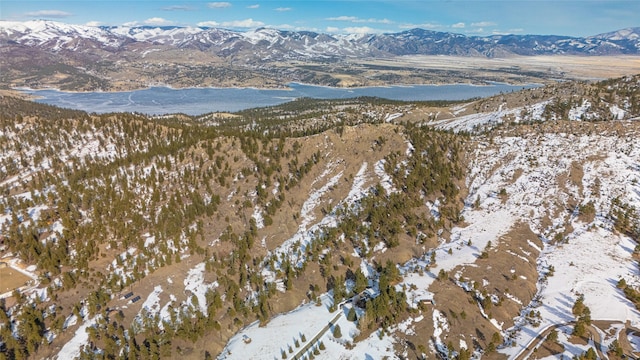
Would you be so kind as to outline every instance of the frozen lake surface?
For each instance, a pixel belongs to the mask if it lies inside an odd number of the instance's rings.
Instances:
[[[121,112],[136,112],[151,114],[183,113],[193,115],[223,111],[232,112],[252,108],[277,105],[304,97],[319,99],[340,99],[367,96],[396,100],[413,101],[446,100],[463,100],[478,97],[483,97],[535,87],[538,85],[513,85],[497,83],[482,86],[465,84],[392,86],[384,87],[337,88],[291,83],[288,89],[226,88],[196,88],[174,89],[166,87],[153,87],[142,90],[122,92],[67,92],[55,90],[40,90],[20,89],[26,93],[36,96],[38,102],[96,113]]]

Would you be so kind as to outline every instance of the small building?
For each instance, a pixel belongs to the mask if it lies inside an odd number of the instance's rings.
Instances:
[[[135,303],[140,300],[141,300],[141,296],[137,295],[139,296],[137,296],[132,299],[131,298],[131,303]]]
[[[420,304],[429,305],[435,306],[435,302],[434,299],[430,298],[422,298],[424,299],[420,299],[419,302]]]
[[[377,291],[376,291],[372,288],[367,288],[363,293],[363,297],[368,300],[373,299],[379,296],[381,294]]]
[[[251,342],[253,340],[250,337],[245,334],[245,335],[242,336],[242,339],[245,344],[247,344]]]

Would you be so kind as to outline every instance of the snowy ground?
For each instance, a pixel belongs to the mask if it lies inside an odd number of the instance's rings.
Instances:
[[[538,283],[539,303],[535,302],[525,307],[523,314],[533,309],[541,313],[541,325],[535,328],[521,318],[516,318],[516,326],[510,330],[516,337],[517,346],[503,348],[501,352],[513,356],[531,341],[539,331],[548,325],[568,322],[574,320],[571,309],[579,293],[584,294],[586,304],[591,310],[592,320],[605,320],[630,321],[633,326],[640,326],[640,314],[615,285],[621,277],[631,284],[640,284],[632,254],[635,244],[630,238],[613,231],[611,222],[607,217],[613,197],[618,197],[640,209],[640,145],[632,138],[622,139],[616,136],[556,134],[545,134],[519,138],[495,138],[495,147],[478,149],[478,159],[469,179],[470,202],[480,198],[480,208],[466,211],[463,216],[472,226],[457,232],[465,239],[465,230],[476,226],[497,237],[501,229],[509,229],[509,223],[524,220],[528,222],[532,230],[546,240],[544,248],[538,260],[539,272],[550,266],[555,267],[555,275]],[[572,197],[581,206],[593,200],[597,214],[593,222],[586,224],[576,219],[576,213],[566,211],[567,204]],[[560,182],[562,172],[567,174],[573,161],[581,164],[584,172],[581,186]],[[563,242],[556,245],[547,240],[563,232],[568,225],[573,229]],[[504,188],[509,197],[504,203],[494,195]],[[545,216],[550,216],[553,226],[543,226]],[[483,246],[474,236],[474,245]],[[522,174],[513,181],[518,170]],[[604,161],[597,159],[604,154]]]
[[[286,354],[286,358],[290,359],[298,353],[308,342],[313,340],[331,321],[338,317],[334,324],[340,326],[342,335],[339,339],[333,336],[333,325],[328,328],[311,346],[305,354],[311,354],[317,347],[320,353],[313,358],[324,360],[345,359],[381,359],[386,356],[394,357],[393,346],[395,339],[388,335],[375,332],[368,338],[354,344],[353,340],[359,333],[355,323],[347,320],[348,306],[331,313],[328,310],[332,303],[332,296],[324,293],[321,297],[322,304],[318,306],[314,303],[305,304],[290,312],[273,318],[265,327],[260,327],[257,322],[240,331],[228,342],[219,359],[229,360],[234,359],[281,359],[283,350]],[[320,342],[324,345],[325,350],[319,350]],[[406,332],[410,324],[403,328]],[[301,341],[303,334],[306,341]]]
[[[464,131],[469,132],[480,130],[487,128],[493,127],[510,119],[516,122],[520,122],[526,120],[538,120],[542,119],[542,115],[545,107],[550,101],[545,101],[526,107],[521,107],[510,109],[504,109],[502,105],[497,111],[482,113],[476,113],[448,119],[431,122],[430,125],[442,130],[450,130],[456,132]],[[583,113],[578,113],[577,116]]]
[[[470,192],[467,205],[478,201],[478,207],[467,206],[463,213],[467,227],[452,229],[449,243],[443,240],[435,250],[436,264],[430,267],[430,253],[399,266],[405,278],[398,288],[405,288],[409,305],[415,307],[419,301],[434,298],[428,289],[440,269],[449,271],[460,265],[472,265],[488,241],[494,242],[520,221],[525,221],[545,242],[538,260],[539,269],[554,267],[555,275],[538,283],[538,303],[524,304],[523,313],[533,309],[541,313],[541,325],[534,328],[522,318],[516,318],[516,327],[502,331],[512,335],[516,345],[503,348],[501,352],[512,357],[524,348],[546,326],[575,320],[570,310],[578,294],[583,294],[593,320],[630,321],[633,327],[640,327],[640,314],[616,286],[619,279],[625,279],[628,284],[640,286],[640,278],[632,254],[636,244],[633,240],[614,231],[608,215],[612,199],[617,197],[640,209],[640,144],[637,136],[621,137],[615,135],[531,134],[524,137],[496,137],[478,148],[467,182]],[[355,324],[346,320],[346,309],[329,313],[331,295],[323,294],[321,306],[305,303],[292,312],[275,317],[265,328],[254,324],[241,331],[229,341],[221,358],[280,358],[283,349],[289,358],[297,353],[296,340],[303,346],[302,333],[308,342],[335,317],[344,337],[335,340],[329,330],[320,337],[326,348],[315,359],[337,359],[394,357],[394,337],[377,333],[347,349],[346,342],[352,341],[357,332]],[[337,171],[335,164],[329,164],[326,170],[314,183],[313,190],[302,207],[299,231],[274,251],[279,260],[285,254],[298,266],[305,261],[305,247],[321,228],[336,226],[339,219],[332,212],[317,220],[315,214],[322,197],[343,178],[343,172]],[[349,206],[365,195],[365,184],[379,180],[388,194],[397,191],[384,169],[384,159],[371,165],[363,162],[354,178],[350,192],[337,206]],[[464,116],[435,124],[440,128],[458,131],[501,122],[510,117],[518,118],[523,109],[501,110],[497,112]],[[196,299],[202,312],[206,313],[205,291],[217,287],[217,283],[204,283],[204,262],[191,269],[184,280],[184,291]],[[58,355],[59,359],[74,358],[88,339],[86,328],[95,324],[96,319],[79,318],[69,317],[65,327],[81,322],[72,340],[65,345]],[[145,312],[167,319],[170,304],[177,309],[175,296],[163,294],[163,286],[157,285],[141,304]],[[441,346],[440,335],[448,330],[445,321],[435,311],[432,320],[418,316],[388,331],[409,333],[415,321],[433,321],[436,332],[433,336],[435,348]],[[592,201],[596,210],[595,221],[583,223],[566,206],[572,199],[580,206]],[[574,162],[580,164],[584,172],[580,186],[569,182],[560,183],[561,174],[568,172]],[[68,157],[81,157],[94,150],[96,139],[90,138],[85,145],[69,150]],[[585,351],[587,346],[566,345],[567,328],[563,328],[560,337],[568,356]],[[136,261],[139,250],[131,248],[121,254],[122,262]],[[571,111],[570,116],[577,119],[587,111],[590,104],[585,102]],[[128,266],[119,266],[114,259],[109,270],[116,274],[129,275]],[[560,243],[552,245],[551,239],[569,227],[573,230]],[[46,206],[28,208],[28,215],[35,221]],[[256,207],[252,216],[260,229],[263,224],[263,213]],[[526,109],[533,117],[542,112],[545,102]],[[265,278],[274,281],[279,264],[275,269],[264,269]],[[112,147],[108,147],[101,157],[115,157]],[[33,296],[42,299],[47,294],[34,288]],[[640,349],[640,338],[630,335],[630,341]],[[503,188],[508,195],[504,201],[497,195]],[[0,224],[10,220],[7,215],[1,215]],[[147,236],[145,247],[156,240]],[[192,303],[191,297],[180,305],[185,306]],[[393,121],[397,113],[386,116]],[[547,225],[546,217],[551,217],[551,226]],[[18,176],[4,182],[18,181]],[[252,339],[248,344],[244,340],[244,336]],[[36,278],[32,270],[28,272],[32,278]],[[407,154],[413,151],[409,143]]]
[[[92,326],[96,323],[99,315],[95,317],[87,320],[82,323],[75,332],[73,338],[64,345],[57,355],[56,359],[61,360],[79,358],[81,350],[84,345],[88,344],[89,336],[87,329]]]
[[[550,356],[544,359],[556,359],[560,356],[564,356],[565,358],[570,359],[577,354],[581,354],[587,351],[590,348],[595,346],[592,340],[586,345],[574,344],[569,341],[570,336],[573,329],[571,326],[563,326],[558,329],[558,342],[564,345],[565,349],[563,353],[556,356]]]
[[[513,329],[504,329],[494,320],[495,328],[515,340],[515,346],[504,347],[499,351],[511,357],[515,356],[546,326],[575,320],[570,310],[579,293],[584,294],[594,320],[630,321],[633,326],[640,327],[640,314],[616,287],[617,281],[623,277],[629,284],[640,284],[632,254],[635,244],[631,239],[614,231],[608,215],[613,197],[619,197],[640,209],[640,147],[633,136],[626,138],[603,134],[582,135],[546,133],[517,137],[495,137],[492,146],[486,143],[480,145],[467,180],[470,192],[463,215],[468,226],[452,229],[450,241],[443,241],[435,250],[436,264],[430,267],[430,252],[399,267],[405,278],[398,288],[405,288],[409,305],[414,306],[421,300],[434,298],[428,289],[440,269],[449,271],[460,265],[472,265],[489,241],[495,242],[516,224],[523,221],[543,240],[543,249],[529,241],[530,249],[522,250],[540,252],[538,261],[539,273],[551,266],[555,267],[555,274],[538,283],[538,302],[523,305],[523,314],[532,309],[540,312],[541,324],[535,328],[519,316]],[[260,354],[260,358],[281,358],[281,350],[286,350],[303,328],[314,334],[332,318],[324,306],[305,305],[292,312],[275,318],[264,329],[255,324],[239,333],[229,342],[225,351],[227,358],[246,358],[252,354]],[[395,357],[393,351],[394,335],[380,337],[377,333],[359,342],[350,350],[332,341],[323,341],[328,350],[315,357],[323,359],[378,358],[385,355]],[[303,229],[275,252],[290,253],[290,245],[312,235],[315,225],[328,226],[335,224],[336,219],[330,214],[312,226]],[[570,200],[582,206],[592,201],[597,212],[594,221],[587,224],[580,221],[575,211],[566,211]],[[357,199],[368,168],[364,163],[355,179],[349,200]],[[574,163],[582,165],[583,175],[579,185],[564,179]],[[377,162],[372,169],[378,180],[389,185],[383,170],[383,163]],[[589,348],[566,343],[566,355],[579,354]],[[554,245],[550,240],[570,226],[571,230],[565,240]],[[434,327],[441,333],[447,331],[447,325],[438,317],[434,317]],[[410,331],[408,324],[400,324],[389,332]],[[316,196],[311,195],[305,214],[311,214]],[[243,335],[251,337],[253,342],[245,344],[242,340]],[[434,349],[442,345],[434,333]],[[326,174],[325,183],[337,181]],[[498,195],[503,188],[506,192],[505,200]],[[411,322],[428,321],[418,316]],[[303,224],[310,224],[314,219],[309,216]],[[565,342],[566,335],[561,335],[560,340]],[[278,342],[271,338],[277,334]],[[476,200],[479,206],[471,206]]]
[[[464,228],[453,228],[452,233],[452,242],[443,243],[434,250],[436,254],[436,263],[430,269],[430,253],[426,254],[420,258],[411,260],[399,268],[404,275],[404,280],[398,285],[399,289],[405,286],[408,301],[410,306],[417,307],[421,300],[433,299],[433,295],[427,289],[435,280],[436,275],[442,269],[448,272],[460,265],[473,264],[489,241],[494,241],[509,230],[515,222],[514,217],[505,210],[494,214],[495,218],[491,217],[480,211],[468,211],[463,214],[470,225]],[[467,245],[469,239],[472,239],[472,246]],[[452,255],[447,252],[452,249]]]
[[[321,355],[315,357],[319,359],[337,359],[346,349],[343,344],[349,341],[353,343],[353,339],[358,332],[354,323],[346,320],[347,307],[341,308],[330,314],[329,309],[332,305],[332,296],[327,293],[320,296],[321,304],[316,304],[315,302],[304,304],[292,311],[275,317],[264,327],[260,327],[257,321],[241,331],[231,338],[219,358],[228,360],[235,359],[281,359],[283,350],[289,359],[297,354],[309,341],[313,341],[316,336],[322,332],[332,319],[339,318],[335,323],[341,327],[342,338],[337,339],[333,337],[333,325],[312,344],[311,353],[321,341],[327,349],[321,351]]]
[[[451,242],[443,242],[435,251],[436,264],[429,269],[430,253],[412,260],[400,267],[405,279],[397,288],[405,288],[410,305],[416,307],[419,301],[434,298],[428,289],[440,269],[448,271],[459,265],[473,264],[477,256],[489,241],[495,242],[519,221],[528,222],[532,230],[546,240],[543,250],[530,242],[531,248],[522,251],[542,250],[538,261],[539,273],[553,265],[556,274],[538,283],[538,297],[541,303],[524,304],[523,314],[532,309],[541,312],[541,326],[534,327],[521,318],[516,318],[516,326],[502,333],[514,334],[516,346],[503,348],[500,352],[513,357],[530,342],[546,326],[575,320],[571,310],[578,294],[582,294],[594,320],[630,321],[634,327],[640,326],[640,314],[615,285],[623,277],[629,284],[640,285],[640,280],[632,253],[636,243],[628,237],[613,231],[611,221],[606,217],[613,197],[618,197],[640,209],[640,146],[632,138],[622,139],[615,136],[579,136],[564,134],[545,134],[522,138],[494,138],[495,147],[482,146],[478,151],[468,181],[470,192],[467,204],[479,200],[479,208],[468,207],[462,212],[468,227],[452,229]],[[571,197],[581,205],[593,200],[597,215],[592,223],[586,224],[579,221],[574,213],[565,211],[566,203]],[[560,174],[568,172],[574,160],[583,165],[582,187],[565,183],[559,184]],[[553,246],[549,240],[570,224],[573,230],[566,238],[566,242]],[[588,348],[567,347],[567,354],[579,354]],[[508,196],[505,202],[497,195],[504,188]],[[544,226],[546,215],[551,215],[552,226]],[[604,162],[596,158],[605,153]],[[493,321],[498,330],[503,330],[500,325]]]
[[[217,282],[207,283],[204,280],[205,263],[199,263],[190,269],[184,280],[184,292],[191,295],[186,300],[177,305],[176,295],[168,294],[169,299],[163,305],[161,298],[163,291],[162,285],[156,285],[153,290],[144,300],[135,320],[136,323],[143,323],[149,319],[159,315],[160,326],[163,326],[162,321],[169,321],[170,317],[170,306],[177,308],[179,306],[184,308],[192,305],[195,301],[191,298],[196,298],[199,305],[199,310],[205,314],[207,313],[205,293],[210,289],[214,289],[218,286]],[[79,357],[81,346],[88,344],[88,336],[86,329],[94,325],[98,319],[98,316],[88,320],[85,318],[75,333],[74,337],[61,349],[57,356],[58,359],[71,359]],[[64,328],[73,326],[78,322],[78,318],[74,314],[65,320]],[[167,283],[173,283],[172,279],[168,278]]]
[[[309,342],[331,321],[340,313],[337,322],[343,335],[339,340],[332,336],[332,329],[323,334],[318,343],[322,341],[326,349],[315,355],[315,359],[362,359],[377,359],[386,356],[393,356],[393,337],[374,333],[368,338],[359,342],[350,350],[345,346],[347,342],[352,343],[358,332],[355,323],[346,320],[348,306],[329,314],[332,298],[328,292],[321,296],[322,305],[317,307],[315,303],[305,304],[290,312],[273,318],[264,328],[255,323],[237,333],[228,343],[219,359],[281,359],[283,349],[289,359],[293,356],[305,345],[301,340],[302,333]],[[315,180],[313,185],[325,183],[317,189],[311,192],[301,211],[301,224],[297,233],[273,251],[280,259],[283,254],[293,259],[292,263],[300,265],[305,261],[304,247],[313,240],[317,231],[324,227],[335,227],[338,220],[335,213],[330,213],[311,225],[315,220],[313,213],[322,195],[342,177],[342,171],[330,178],[334,165],[329,164],[326,170]],[[372,168],[365,162],[354,177],[351,189],[346,197],[336,206],[347,206],[355,203],[366,194],[365,184],[375,175],[385,180],[385,174],[378,168]],[[275,274],[274,270],[265,268],[262,275],[267,279],[273,281]],[[297,339],[300,348],[294,346]],[[247,344],[246,339],[252,339]],[[293,352],[289,352],[290,345]],[[315,344],[310,350],[315,349]]]
[[[336,227],[338,219],[335,213],[328,214],[311,226],[315,219],[314,211],[319,204],[322,196],[341,179],[343,175],[342,170],[330,178],[326,179],[335,168],[335,164],[329,164],[326,170],[312,183],[326,181],[321,187],[311,192],[307,200],[303,203],[300,215],[301,219],[298,231],[289,239],[284,242],[270,253],[267,258],[271,256],[276,255],[275,269],[264,268],[261,275],[268,281],[275,281],[276,277],[276,271],[280,269],[283,256],[287,256],[292,263],[301,268],[306,259],[306,247],[317,235],[322,228]],[[352,187],[346,198],[337,205],[347,207],[363,197],[365,194],[365,185],[369,176],[367,172],[368,164],[365,162],[354,177]]]

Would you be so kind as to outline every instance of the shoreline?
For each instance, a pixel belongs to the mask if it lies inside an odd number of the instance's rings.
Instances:
[[[214,87],[210,86],[204,87],[193,86],[177,87],[166,84],[154,84],[139,88],[133,88],[129,90],[101,90],[89,91],[65,90],[55,87],[32,88],[30,87],[12,87],[0,90],[0,96],[3,92],[17,93],[30,98],[42,98],[34,95],[35,92],[50,91],[69,94],[107,94],[130,93],[155,89],[165,89],[174,91],[189,90],[244,90],[269,91],[294,91],[296,86],[303,87],[311,87],[345,91],[381,88],[404,88],[427,87],[458,86],[483,87],[500,86],[516,86],[529,87],[533,86],[537,87],[545,85],[537,82],[521,83],[513,83],[493,81],[485,81],[482,83],[469,82],[451,83],[427,83],[375,85],[355,86],[340,86],[320,85],[311,83],[289,82],[283,87],[266,87],[246,86]]]
[[[60,107],[97,113],[118,112],[138,112],[150,115],[160,115],[182,113],[193,116],[216,112],[227,112],[232,113],[248,109],[274,106],[304,98],[323,100],[338,100],[365,97],[373,97],[395,101],[413,102],[438,101],[463,101],[493,96],[502,93],[512,92],[541,87],[536,83],[513,85],[506,83],[486,82],[486,85],[464,83],[452,84],[406,84],[386,86],[376,86],[353,88],[340,88],[299,83],[289,83],[287,89],[262,89],[253,87],[241,88],[228,88],[194,87],[177,89],[165,86],[155,86],[140,90],[116,92],[67,92],[52,88],[38,90],[25,87],[16,87],[13,91],[21,91],[23,97],[29,96],[34,101]]]

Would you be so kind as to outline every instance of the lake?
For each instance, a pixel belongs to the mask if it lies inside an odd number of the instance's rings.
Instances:
[[[485,85],[454,84],[450,85],[420,85],[377,87],[337,88],[291,83],[288,89],[226,88],[196,88],[174,89],[166,87],[153,87],[141,90],[121,92],[67,92],[55,90],[20,90],[37,98],[37,102],[96,113],[119,112],[136,112],[154,115],[173,113],[183,113],[191,115],[198,115],[211,112],[232,112],[251,108],[277,105],[304,97],[319,99],[340,99],[367,96],[377,97],[394,100],[415,101],[444,100],[462,100],[478,97],[484,97],[540,86],[535,84],[523,85],[512,85],[500,83]]]

